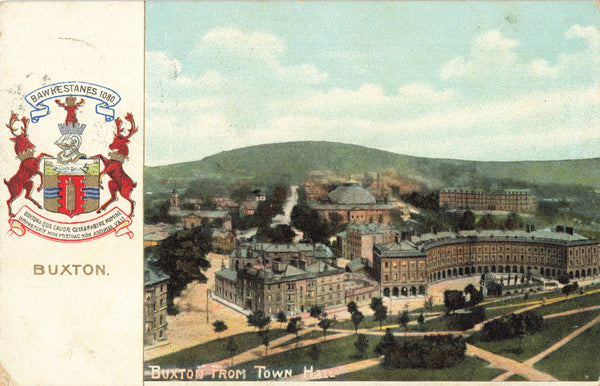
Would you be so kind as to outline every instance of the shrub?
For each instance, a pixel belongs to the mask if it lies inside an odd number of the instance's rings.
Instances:
[[[466,344],[464,338],[460,336],[456,337],[445,335],[434,335],[416,339],[407,339],[395,344],[385,354],[384,366],[392,368],[429,368],[436,369],[450,367],[454,365],[465,356]]]

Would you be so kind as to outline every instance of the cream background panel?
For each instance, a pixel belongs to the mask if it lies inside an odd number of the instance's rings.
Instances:
[[[137,204],[131,228],[135,235],[134,239],[109,235],[91,242],[66,244],[54,242],[29,234],[22,237],[8,236],[8,219],[5,201],[9,196],[6,186],[0,183],[0,351],[0,363],[18,385],[55,385],[64,384],[133,385],[142,383],[142,321],[143,265],[142,234],[143,168],[144,4],[140,2],[55,2],[0,3],[0,123],[0,179],[9,179],[17,172],[18,166],[9,132],[5,126],[12,110],[28,117],[30,110],[23,97],[31,91],[48,84],[70,81],[80,81],[98,84],[115,90],[123,98],[115,108],[117,117],[132,111],[140,131],[131,138],[129,160],[124,163],[124,170],[138,184],[131,195]],[[95,103],[90,98],[77,113],[79,122],[87,124],[80,151],[90,156],[100,153],[107,156],[114,133],[114,123],[107,123],[94,111]],[[53,143],[60,137],[57,124],[64,121],[66,112],[51,101],[49,115],[29,125],[29,138],[36,147],[36,155],[42,152],[56,155],[60,149]],[[33,276],[33,264],[56,265],[69,264],[104,264],[109,276]],[[101,203],[107,200],[109,178],[104,176]],[[22,196],[13,203],[13,212],[28,203]],[[120,197],[116,204],[127,213],[130,204]],[[83,214],[75,219],[82,220],[93,218],[93,214]],[[42,202],[42,192],[34,192],[33,197]],[[37,188],[40,179],[37,175],[33,180]]]

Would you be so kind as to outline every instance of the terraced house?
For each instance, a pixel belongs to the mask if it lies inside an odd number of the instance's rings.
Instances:
[[[448,232],[409,237],[399,242],[379,244],[374,247],[373,265],[376,278],[380,282],[384,296],[425,293],[427,283],[471,275],[479,275],[483,273],[505,273],[528,274],[550,278],[557,278],[562,272],[575,279],[598,275],[600,262],[598,252],[598,242],[574,233],[572,229],[558,226],[552,231],[505,231],[501,230]]]
[[[439,207],[445,206],[451,209],[464,210],[468,209],[476,211],[501,211],[525,213],[531,213],[535,211],[535,198],[528,189],[481,190],[465,188],[448,188],[439,192]]]

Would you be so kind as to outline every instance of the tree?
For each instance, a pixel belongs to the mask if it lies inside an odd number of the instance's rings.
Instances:
[[[318,345],[314,344],[316,345],[311,345],[308,350],[308,356],[309,356],[311,360],[313,365],[315,365],[317,361],[318,361],[321,354],[321,351]]]
[[[348,311],[351,315],[358,311],[358,307],[356,303],[353,301],[352,301],[348,303],[347,307]]]
[[[383,301],[381,297],[374,297],[372,298],[371,299],[370,306],[371,310],[375,311],[382,306],[383,306]]]
[[[266,330],[260,332],[261,336],[261,339],[262,343],[265,347],[265,357],[268,353],[268,347],[270,343],[269,330],[270,329],[266,329]]]
[[[309,308],[309,312],[310,316],[316,319],[320,319],[323,313],[323,307],[318,305],[316,305]]]
[[[473,284],[470,284],[465,287],[464,292],[465,293],[469,295],[469,299],[468,306],[472,307],[478,304],[482,301],[483,301],[483,296],[482,292],[477,290]]]
[[[506,229],[511,230],[513,230],[521,228],[524,226],[524,223],[520,216],[515,212],[510,212],[507,217],[504,225]]]
[[[399,313],[398,319],[398,323],[406,330],[409,322],[409,316],[408,311],[403,311]]]
[[[287,333],[296,335],[296,342],[298,345],[299,341],[299,331],[301,330],[302,326],[301,318],[299,317],[294,317],[296,318],[291,318],[288,323],[286,330]]]
[[[475,217],[474,213],[470,210],[466,210],[462,215],[460,219],[459,226],[460,229],[465,230],[473,230],[475,227]]]
[[[424,314],[422,313],[421,312],[417,320],[419,325],[421,328],[421,330],[425,322]]]
[[[571,283],[573,284],[568,284],[563,286],[562,290],[561,290],[563,294],[568,297],[568,295],[574,292],[576,292],[579,287],[578,283],[576,282]]]
[[[320,243],[325,243],[330,235],[328,230],[329,226],[328,221],[322,220],[318,212],[310,207],[306,202],[299,202],[292,210],[291,217],[291,225],[304,232],[304,238],[313,243],[322,242]]]
[[[147,253],[155,256],[157,266],[170,277],[168,284],[169,288],[167,299],[168,309],[170,314],[178,313],[173,304],[173,299],[180,294],[182,290],[186,288],[187,284],[195,280],[206,283],[207,277],[201,272],[211,267],[210,262],[205,258],[211,249],[211,232],[208,228],[202,227],[197,227],[189,230],[181,230],[169,236],[158,245],[151,248],[147,248]]]
[[[228,341],[225,348],[227,352],[231,358],[231,367],[233,367],[233,357],[236,352],[237,352],[238,348],[232,336],[228,339]]]
[[[378,355],[384,355],[384,359],[383,363],[384,367],[390,367],[392,359],[390,354],[396,345],[396,341],[391,330],[387,327],[385,334],[382,339],[378,344],[375,349],[375,353]]]
[[[358,355],[361,359],[364,355],[364,354],[368,348],[369,344],[367,337],[363,334],[358,334],[356,340],[354,344],[355,347],[358,352]]]
[[[324,315],[320,321],[319,320],[318,326],[323,329],[324,337],[325,340],[326,338],[326,332],[333,324],[334,323],[332,319],[327,318],[325,314]]]
[[[456,290],[444,290],[444,304],[447,310],[447,313],[451,313],[455,311],[464,307],[466,303],[464,295],[462,291]]]
[[[285,224],[280,224],[273,228],[269,226],[259,228],[257,234],[258,239],[262,241],[274,243],[288,243],[292,242],[296,234],[289,225]]]
[[[498,227],[496,224],[492,215],[488,213],[488,214],[485,215],[481,217],[477,223],[477,228],[481,230],[488,230],[497,229]]]
[[[570,281],[569,275],[565,272],[560,272],[557,278],[558,282],[564,285],[568,284]]]
[[[429,298],[424,301],[423,306],[428,312],[431,312],[433,309],[433,298],[431,295]]]
[[[261,331],[266,327],[268,326],[271,320],[270,316],[260,310],[256,310],[258,311],[255,311],[249,315],[247,315],[247,321],[248,325],[257,328]]]
[[[219,334],[218,335],[218,339],[220,339],[220,333],[228,329],[228,328],[224,321],[218,320],[212,323],[215,333]]]
[[[282,325],[287,322],[287,318],[286,313],[282,310],[278,312],[276,316],[278,322]]]
[[[374,314],[374,320],[379,322],[380,328],[381,331],[383,320],[384,322],[387,318],[387,307],[382,304],[382,303],[375,309]]]
[[[351,314],[351,320],[355,327],[355,333],[357,333],[358,327],[363,320],[364,320],[364,315],[358,310]]]

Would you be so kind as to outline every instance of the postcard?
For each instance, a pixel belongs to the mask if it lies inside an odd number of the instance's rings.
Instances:
[[[512,381],[598,382],[600,374],[596,348],[600,332],[600,130],[600,5],[596,2],[292,2],[7,2],[0,4],[1,119],[5,128],[0,150],[2,205],[0,223],[0,385],[125,385],[220,382],[289,381],[477,382]]]

